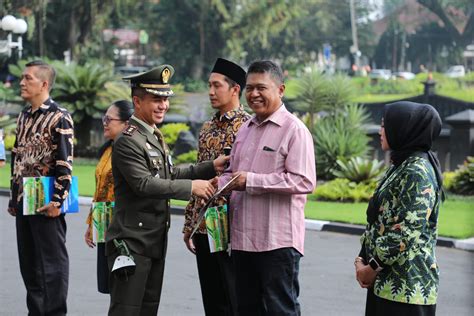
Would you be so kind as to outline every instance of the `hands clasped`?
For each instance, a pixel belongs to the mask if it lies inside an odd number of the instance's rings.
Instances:
[[[361,287],[362,288],[368,288],[372,287],[375,281],[377,274],[378,273],[369,266],[371,265],[367,265],[361,260],[357,260],[361,257],[356,258],[356,259],[354,263],[356,272],[356,279]]]
[[[213,180],[208,181],[206,180],[193,180],[192,183],[192,194],[206,200],[210,198],[211,198],[215,191],[216,190],[212,182]]]
[[[219,174],[223,172],[227,166],[228,161],[230,160],[230,156],[219,155],[213,162],[215,171]]]

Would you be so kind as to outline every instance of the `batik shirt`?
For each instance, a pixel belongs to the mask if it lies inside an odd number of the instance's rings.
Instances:
[[[242,105],[237,109],[226,112],[222,117],[218,111],[211,120],[204,123],[199,135],[198,162],[216,159],[220,155],[224,154],[224,147],[232,147],[237,133],[243,123],[251,118],[249,114],[243,110]],[[189,232],[193,230],[198,216],[201,203],[201,199],[194,196],[192,196],[185,210],[185,220],[183,232]],[[226,201],[225,197],[217,199],[212,206],[220,205],[224,205]],[[206,229],[204,221],[200,225],[199,233],[206,234]]]
[[[22,203],[23,192],[22,177],[55,176],[54,189],[52,200],[53,206],[60,207],[68,195],[72,178],[73,146],[74,131],[72,118],[68,112],[51,99],[49,98],[33,113],[32,106],[27,106],[20,114],[17,121],[16,138],[12,153],[11,199],[9,205],[17,209]]]
[[[377,219],[372,225],[368,225],[361,239],[366,251],[366,259],[374,257],[384,265],[384,269],[377,275],[374,286],[375,295],[388,300],[405,303],[421,305],[429,305],[436,304],[438,288],[438,279],[439,273],[435,253],[440,196],[436,178],[433,168],[428,160],[418,157],[410,157],[397,168],[393,167],[387,173],[387,178],[375,192],[376,204],[380,205]]]

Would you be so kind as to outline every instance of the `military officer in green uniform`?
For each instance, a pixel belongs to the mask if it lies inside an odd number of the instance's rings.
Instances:
[[[188,200],[192,194],[205,198],[211,197],[215,189],[210,181],[195,179],[211,179],[216,175],[216,171],[222,171],[228,159],[222,156],[213,161],[208,161],[185,168],[175,168],[172,163],[170,153],[161,133],[156,125],[162,122],[169,107],[169,98],[174,94],[168,82],[175,71],[171,65],[163,65],[150,71],[123,78],[130,81],[135,112],[129,121],[129,125],[116,140],[113,147],[112,166],[115,189],[115,206],[113,219],[106,236],[106,252],[110,271],[110,288],[111,300],[108,315],[157,315],[162,285],[167,243],[167,235],[170,224],[170,198]]]

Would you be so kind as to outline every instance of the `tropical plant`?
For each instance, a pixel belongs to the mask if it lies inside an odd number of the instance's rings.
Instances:
[[[454,177],[452,180],[452,184],[451,191],[454,193],[465,195],[474,195],[474,157],[469,156],[460,168],[456,170]]]
[[[344,75],[339,74],[335,75],[324,75],[318,69],[313,68],[297,80],[297,84],[295,89],[296,95],[295,105],[297,109],[308,113],[310,121],[310,130],[314,129],[315,118],[317,113],[323,111],[327,111],[331,112],[351,103],[354,95],[354,86],[350,78]]]
[[[369,139],[365,132],[364,126],[369,122],[369,116],[364,108],[359,105],[346,105],[333,113],[321,118],[315,123],[313,135],[315,142],[315,151],[318,168],[318,174],[324,179],[330,179],[334,177],[332,171],[338,169],[337,160],[348,160],[354,157],[360,157],[365,158],[370,149],[369,144]]]
[[[332,171],[333,175],[339,178],[344,178],[357,183],[378,181],[377,180],[381,177],[385,170],[384,162],[376,160],[365,159],[361,157],[353,157],[348,160],[342,159],[338,159],[336,162],[338,166],[338,169]]]
[[[0,101],[6,102],[7,101],[21,102],[21,98],[18,92],[18,89],[16,89],[13,87],[9,87],[4,84],[5,83],[0,83]]]
[[[180,132],[183,131],[189,131],[190,127],[187,125],[183,123],[167,123],[169,124],[164,124],[160,129],[160,130],[163,134],[166,144],[172,149],[178,138]]]
[[[318,186],[314,192],[313,197],[317,200],[333,201],[346,202],[355,202],[368,201],[373,194],[377,184],[375,181],[364,183],[358,183],[352,182],[347,179],[335,179]]]
[[[14,129],[16,125],[16,118],[11,117],[8,115],[2,115],[4,116],[0,116],[0,129],[2,129],[7,132]]]
[[[296,87],[296,108],[301,111],[309,113],[310,125],[309,124],[310,129],[314,129],[315,118],[316,114],[321,111],[330,109],[328,98],[328,92],[330,88],[328,82],[323,74],[319,71],[313,68],[311,71],[305,74],[300,78],[298,79],[298,83]]]
[[[55,99],[70,110],[76,123],[80,122],[87,117],[93,117],[96,113],[100,113],[105,110],[110,103],[110,98],[116,96],[109,94],[106,85],[115,79],[111,65],[105,65],[93,62],[89,62],[82,66],[74,63],[67,65],[60,63],[55,63],[58,78],[52,94]],[[113,92],[117,92],[116,88]]]
[[[326,77],[328,83],[327,96],[327,101],[329,108],[334,109],[338,109],[348,104],[352,103],[353,98],[355,95],[355,88],[353,83],[351,79],[347,75],[341,74],[335,74],[337,75],[327,76]]]
[[[7,134],[9,135],[5,135],[4,140],[4,145],[6,150],[12,150],[15,142],[16,136],[12,134]]]
[[[191,163],[195,163],[197,160],[197,150],[192,150],[190,151],[177,156],[174,160],[175,164]]]

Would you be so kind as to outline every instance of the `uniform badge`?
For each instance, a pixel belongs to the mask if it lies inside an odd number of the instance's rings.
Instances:
[[[167,84],[171,74],[170,70],[167,68],[165,68],[162,72],[162,82],[165,84]]]
[[[128,125],[130,126],[127,126],[123,132],[124,135],[132,136],[135,131],[138,130],[138,127],[133,125]]]
[[[147,149],[151,150],[152,148],[150,144],[148,143],[146,143],[146,145]]]
[[[158,157],[159,155],[157,151],[148,151],[149,156],[152,157]]]

